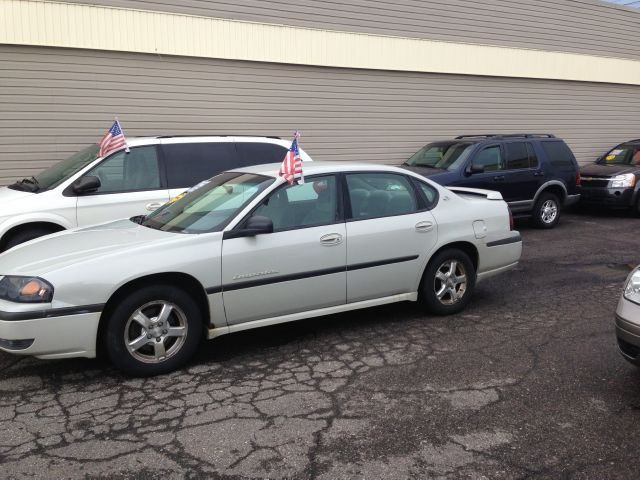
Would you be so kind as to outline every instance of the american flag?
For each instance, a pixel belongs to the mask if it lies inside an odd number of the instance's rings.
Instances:
[[[124,146],[126,147],[126,151],[129,151],[126,140],[118,120],[116,120],[100,142],[98,157],[105,157],[110,153]]]
[[[296,131],[290,148],[286,154],[279,170],[279,175],[285,178],[289,185],[293,185],[294,179],[296,174],[300,174],[301,182],[304,183],[304,180],[302,166],[302,162],[299,154],[298,139],[300,136],[300,131]]]

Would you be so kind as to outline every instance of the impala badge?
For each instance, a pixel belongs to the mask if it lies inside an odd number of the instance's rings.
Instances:
[[[235,275],[232,280],[238,280],[250,278],[267,275],[276,274],[280,272],[273,270],[269,270],[265,271],[252,273]]]

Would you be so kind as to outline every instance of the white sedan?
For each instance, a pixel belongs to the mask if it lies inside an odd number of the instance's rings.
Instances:
[[[378,165],[306,162],[304,182],[290,186],[277,175],[279,165],[262,165],[223,173],[150,215],[63,232],[29,242],[0,255],[0,349],[42,358],[95,357],[97,351],[104,352],[117,367],[131,375],[153,375],[173,371],[191,358],[203,336],[210,338],[237,331],[400,301],[422,301],[428,313],[454,314],[467,305],[476,282],[516,267],[523,249],[520,234],[513,230],[508,207],[498,192],[440,186],[410,171]]]

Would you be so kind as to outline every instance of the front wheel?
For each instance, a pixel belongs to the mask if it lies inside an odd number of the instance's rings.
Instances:
[[[421,285],[421,298],[429,311],[438,315],[447,315],[457,313],[463,309],[469,302],[475,283],[475,269],[469,257],[464,251],[457,249],[448,249],[440,252],[431,259],[424,273]]]
[[[136,376],[151,376],[170,372],[184,365],[194,355],[202,336],[203,325],[201,311],[193,298],[181,289],[168,285],[156,285],[142,288],[129,295],[117,305],[107,320],[105,343],[105,349],[111,362],[125,373]]]
[[[544,192],[539,197],[534,206],[533,213],[533,218],[534,222],[537,227],[546,229],[553,228],[558,223],[560,216],[560,202],[558,198],[555,194],[548,192]]]

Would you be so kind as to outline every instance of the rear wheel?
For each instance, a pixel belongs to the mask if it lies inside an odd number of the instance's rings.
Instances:
[[[433,257],[426,268],[421,285],[421,298],[429,311],[438,315],[447,315],[459,312],[468,304],[475,284],[475,269],[468,255],[460,249],[448,249],[440,252]]]
[[[554,194],[550,192],[543,192],[539,197],[534,206],[533,213],[533,218],[534,222],[537,227],[546,229],[553,228],[558,223],[560,216],[560,203],[558,197]]]
[[[129,295],[117,305],[107,320],[105,342],[104,346],[110,360],[118,368],[128,374],[138,376],[151,376],[170,372],[184,365],[194,355],[202,336],[202,315],[196,301],[188,294],[182,290],[169,285],[146,286]]]

